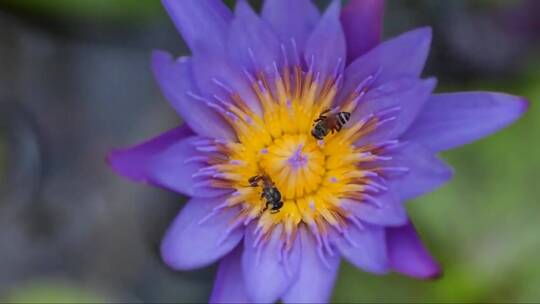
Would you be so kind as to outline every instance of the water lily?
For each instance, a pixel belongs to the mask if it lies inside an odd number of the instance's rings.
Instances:
[[[163,260],[175,270],[190,270],[220,261],[211,302],[324,302],[329,300],[342,258],[363,270],[377,274],[393,271],[421,279],[436,278],[442,270],[423,245],[406,212],[404,202],[433,190],[449,181],[453,171],[435,154],[474,141],[509,125],[524,113],[528,104],[521,98],[500,93],[472,92],[432,94],[437,82],[434,78],[420,78],[431,42],[431,28],[419,28],[384,42],[380,42],[383,2],[375,0],[352,0],[342,9],[339,1],[333,1],[322,14],[309,0],[266,0],[259,17],[246,1],[238,1],[233,13],[219,0],[164,0],[163,4],[193,54],[176,59],[162,50],[152,54],[152,69],[164,95],[183,119],[184,124],[140,145],[111,152],[108,161],[117,173],[130,179],[169,189],[191,197],[166,233],[161,246]],[[327,109],[351,114],[340,130],[317,140],[311,133],[315,120]],[[280,194],[283,205],[273,211],[261,195],[265,190],[262,184],[251,185],[249,180],[255,176],[267,177]]]

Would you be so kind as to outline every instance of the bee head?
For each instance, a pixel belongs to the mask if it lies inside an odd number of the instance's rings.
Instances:
[[[283,202],[281,201],[275,201],[273,204],[271,209],[277,211],[281,208],[283,207]]]
[[[318,140],[323,140],[326,135],[325,129],[318,124],[317,123],[311,131],[312,136]]]

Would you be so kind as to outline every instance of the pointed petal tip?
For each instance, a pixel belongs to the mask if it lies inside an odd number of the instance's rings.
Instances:
[[[430,267],[434,268],[430,270],[425,270],[424,272],[414,273],[415,272],[403,273],[403,274],[417,280],[426,281],[434,281],[442,279],[444,275],[444,271],[443,270],[438,263],[434,262],[436,263]]]
[[[254,11],[246,0],[237,0],[236,3],[234,10],[235,15],[241,15],[246,14],[253,15],[254,13]]]
[[[339,20],[339,18],[341,10],[341,1],[337,0],[332,0],[326,8],[322,13],[321,20],[324,19],[334,19]]]
[[[435,88],[436,88],[438,84],[438,80],[436,77],[430,76],[430,77],[423,79],[421,84],[426,90],[432,92],[432,94]]]
[[[520,97],[518,101],[520,105],[520,110],[521,114],[523,114],[528,111],[531,105],[530,101],[527,99],[523,97]]]
[[[129,159],[129,153],[121,149],[116,149],[109,151],[104,160],[108,167],[117,175],[132,181],[135,182],[146,182],[146,178],[136,169],[131,167]]]
[[[425,272],[416,274],[416,275],[412,274],[408,274],[414,277],[416,279],[426,281],[433,281],[441,279],[444,275],[444,272],[441,266],[435,261],[433,263],[435,264],[431,265],[432,269]]]
[[[326,12],[333,13],[331,14],[336,14],[337,17],[341,9],[341,1],[339,0],[334,0],[332,1],[331,1],[326,10]]]
[[[117,153],[116,150],[110,150],[106,155],[104,158],[104,161],[108,167],[118,174],[118,171],[116,167],[114,162],[115,154]]]
[[[413,225],[409,222],[408,224],[401,227],[393,227],[387,229],[388,253],[391,267],[394,271],[410,277],[422,280],[434,280],[440,278],[443,273],[441,266],[429,252],[425,246]]]
[[[221,51],[224,50],[224,37],[226,36],[227,26],[232,18],[232,14],[226,4],[221,1],[209,0],[162,0],[161,2],[164,9],[169,16],[186,43],[194,53],[198,47],[208,48]]]
[[[411,40],[415,40],[418,41],[418,45],[423,44],[427,45],[427,47],[429,47],[432,41],[433,33],[432,27],[430,26],[424,26],[412,30],[401,35],[406,36],[408,36],[413,38],[415,38]]]
[[[443,272],[442,268],[438,267],[437,269],[433,271],[433,273],[425,277],[424,280],[437,280],[441,279],[444,275],[444,270]]]
[[[412,31],[412,33],[415,33],[420,36],[420,35],[425,37],[425,38],[430,40],[432,39],[433,31],[432,27],[430,26],[422,26],[424,27],[420,27]]]
[[[449,182],[452,178],[453,180],[454,174],[455,176],[455,171],[453,167],[449,166],[448,166],[446,171],[444,173],[444,177],[446,180],[446,182]]]
[[[523,116],[529,109],[531,105],[530,101],[526,98],[521,96],[514,96],[509,94],[497,92],[487,92],[496,100],[502,104],[506,102],[508,106],[508,110],[509,114],[507,118],[507,124],[510,125]]]
[[[114,171],[116,172],[118,171],[118,167],[116,161],[116,157],[120,152],[120,150],[114,149],[108,152],[104,158],[105,163]]]

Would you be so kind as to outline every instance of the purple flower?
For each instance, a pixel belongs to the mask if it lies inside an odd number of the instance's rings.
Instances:
[[[152,58],[152,68],[164,95],[184,120],[183,125],[135,147],[111,152],[108,161],[116,172],[132,180],[166,188],[192,197],[169,228],[161,247],[163,259],[174,269],[189,270],[220,262],[211,302],[324,302],[329,300],[341,258],[366,271],[380,275],[392,271],[422,279],[436,278],[441,272],[440,267],[423,246],[406,213],[404,202],[435,189],[451,179],[452,171],[436,154],[486,136],[510,124],[524,113],[528,104],[521,98],[500,93],[482,92],[432,94],[436,80],[419,78],[430,47],[431,29],[420,28],[380,43],[383,2],[375,0],[352,0],[344,9],[334,0],[322,15],[309,0],[267,0],[259,17],[245,1],[238,1],[233,14],[220,0],[163,0],[164,5],[192,52],[192,56],[175,59],[165,52],[155,51]],[[351,114],[340,130],[328,120],[323,120],[327,128],[335,130],[318,141],[311,133],[315,120],[327,108]],[[273,188],[280,192],[283,206],[274,208],[273,201],[261,196]],[[256,176],[266,179],[250,186],[249,179]]]

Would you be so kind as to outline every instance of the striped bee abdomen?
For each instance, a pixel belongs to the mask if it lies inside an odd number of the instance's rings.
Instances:
[[[336,129],[339,131],[348,121],[350,118],[351,114],[348,112],[341,112],[337,113]]]
[[[337,114],[340,125],[342,126],[347,123],[350,118],[351,114],[348,112],[340,112]]]

